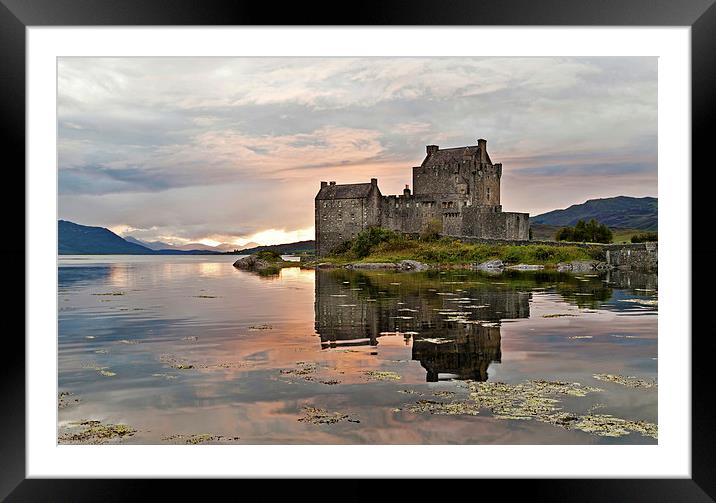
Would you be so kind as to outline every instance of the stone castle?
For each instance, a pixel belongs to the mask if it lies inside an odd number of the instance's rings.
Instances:
[[[344,184],[323,181],[315,200],[316,255],[323,256],[329,254],[336,246],[356,236],[360,231],[370,227],[377,226],[404,233],[417,234],[434,222],[441,226],[441,234],[448,236],[516,240],[529,239],[529,213],[503,212],[500,202],[500,183],[503,164],[492,162],[486,149],[486,140],[480,138],[475,146],[441,149],[436,145],[426,146],[426,156],[421,165],[413,168],[413,192],[407,184],[402,195],[382,196],[375,177],[368,183]]]

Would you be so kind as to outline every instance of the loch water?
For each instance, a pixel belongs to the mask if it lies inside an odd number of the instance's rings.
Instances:
[[[129,425],[135,434],[118,439],[121,443],[164,444],[199,438],[202,443],[272,444],[655,444],[656,438],[634,431],[612,436],[529,417],[510,417],[483,403],[463,414],[445,405],[471,403],[475,385],[501,383],[516,387],[538,383],[573,383],[591,392],[553,395],[560,411],[580,417],[595,416],[657,424],[657,275],[619,272],[573,274],[542,271],[509,271],[498,274],[460,270],[401,273],[397,272],[285,268],[277,275],[263,276],[232,267],[237,256],[60,256],[58,274],[58,392],[64,396],[58,410],[58,438],[81,421]],[[594,376],[628,377],[626,383]]]

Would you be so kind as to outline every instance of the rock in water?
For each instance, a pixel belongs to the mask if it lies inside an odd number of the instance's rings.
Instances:
[[[240,269],[249,270],[254,270],[262,268],[269,266],[269,263],[267,261],[258,259],[255,255],[251,255],[241,258],[234,262],[233,266]]]
[[[496,260],[492,260],[481,263],[475,266],[474,268],[480,270],[494,271],[504,269],[504,264],[501,260],[497,259]]]
[[[398,263],[398,269],[406,271],[422,271],[427,270],[431,267],[429,265],[413,260],[403,260]]]
[[[349,264],[345,267],[351,269],[365,269],[369,270],[380,269],[395,269],[399,266],[394,263],[358,263],[354,264]]]
[[[560,272],[564,272],[568,271],[575,272],[588,272],[594,270],[596,267],[597,262],[592,260],[577,260],[567,263],[561,262],[557,264],[557,270]]]

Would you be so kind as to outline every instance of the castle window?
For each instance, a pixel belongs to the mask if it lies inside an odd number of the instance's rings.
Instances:
[[[328,204],[327,202],[324,202],[324,208],[327,208]]]
[[[488,186],[487,191],[487,198],[489,202],[490,196],[490,189]]]
[[[339,200],[338,205],[339,209],[342,205],[342,204]]]

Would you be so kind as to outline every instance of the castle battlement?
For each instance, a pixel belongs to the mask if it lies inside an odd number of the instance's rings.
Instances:
[[[354,237],[362,230],[372,226],[378,226],[406,233],[419,233],[434,221],[442,226],[442,235],[498,239],[529,239],[529,215],[525,213],[503,212],[500,200],[501,163],[492,163],[484,139],[479,139],[477,145],[443,149],[436,145],[426,145],[426,156],[421,165],[412,168],[413,190],[406,185],[402,195],[382,195],[375,177],[369,183],[343,184],[322,181],[315,202],[316,252],[318,256],[326,255],[339,244]]]

